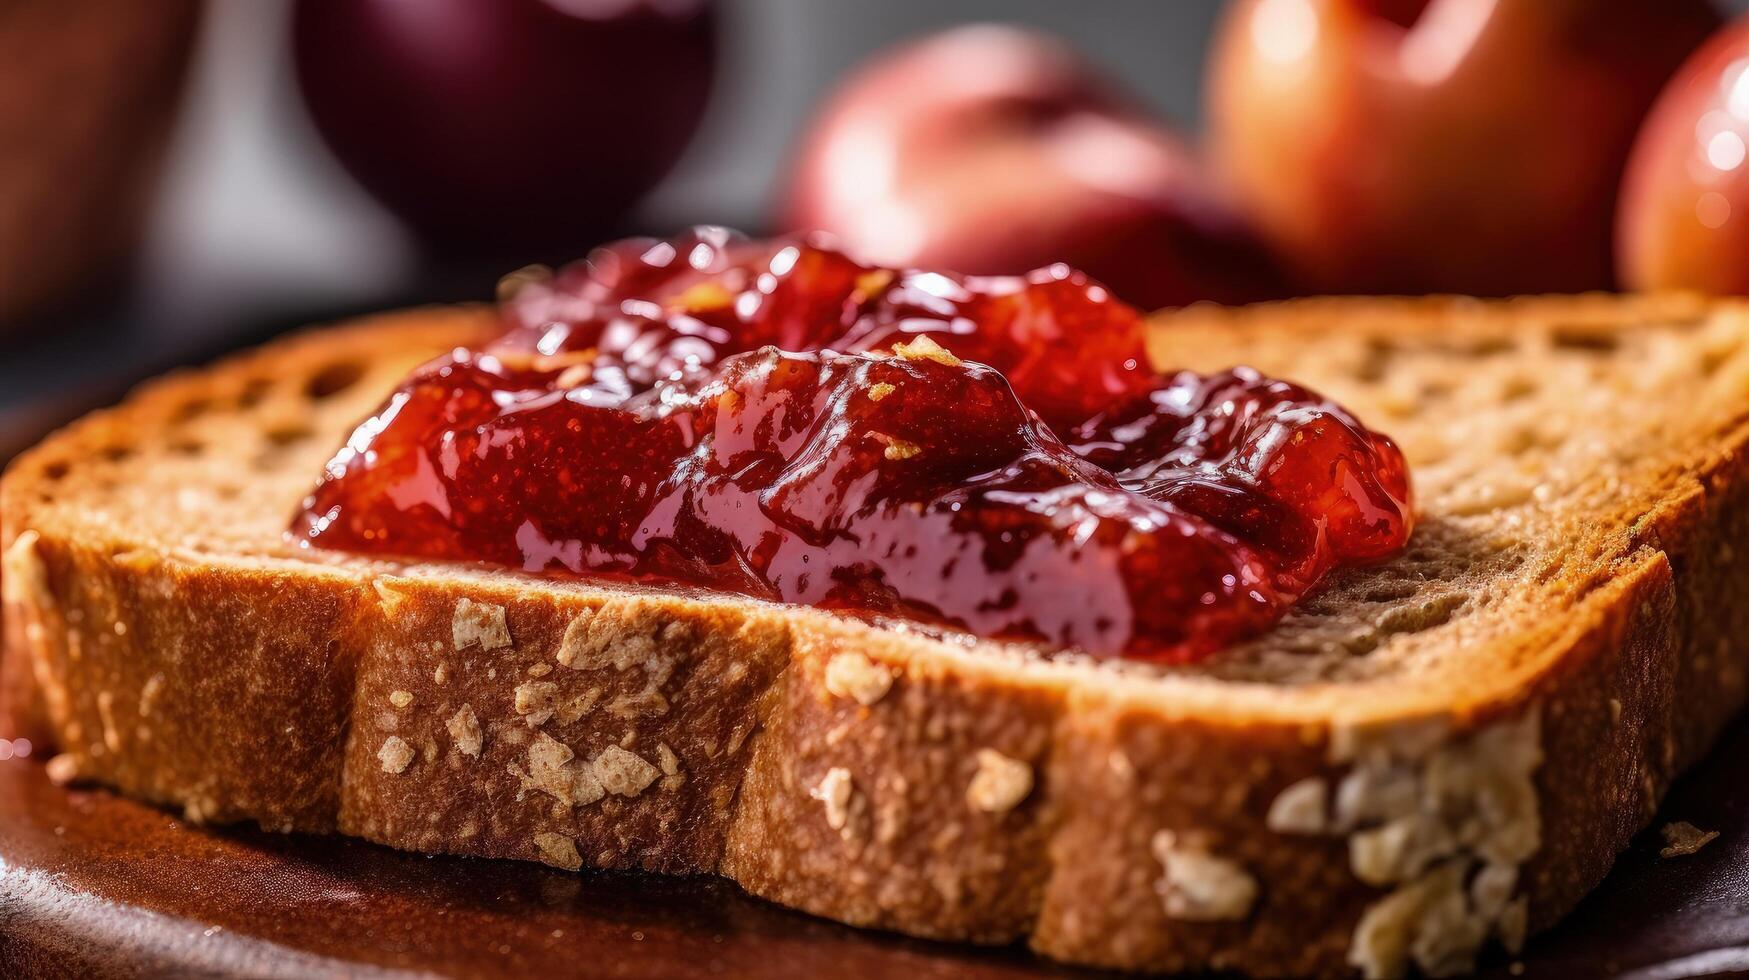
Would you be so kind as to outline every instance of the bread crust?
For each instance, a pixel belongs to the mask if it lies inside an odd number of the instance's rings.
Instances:
[[[463,566],[311,561],[287,554],[245,556],[147,546],[54,512],[49,467],[92,454],[119,426],[149,425],[157,406],[223,394],[232,378],[264,363],[302,365],[339,346],[444,348],[482,329],[478,313],[417,312],[293,340],[234,363],[156,383],[119,409],[80,422],[20,459],[0,484],[8,686],[26,671],[69,771],[207,822],[255,821],[272,830],[350,834],[407,850],[730,877],[752,894],[852,924],[985,944],[1024,941],[1051,959],[1134,970],[1232,970],[1256,976],[1339,975],[1461,963],[1486,941],[1510,940],[1556,921],[1598,882],[1679,771],[1700,756],[1744,698],[1745,569],[1723,545],[1749,533],[1744,424],[1722,427],[1650,503],[1627,494],[1589,562],[1550,573],[1585,583],[1570,608],[1476,657],[1478,687],[1333,713],[1340,691],[1274,692],[1203,680],[1107,679],[1098,668],[889,625],[710,594],[536,580]],[[1508,812],[1490,828],[1535,833],[1530,850],[1473,834],[1426,865],[1361,881],[1355,841],[1377,824],[1305,831],[1292,821],[1333,822],[1333,806],[1277,807],[1293,787],[1351,788],[1382,774],[1410,779],[1426,799],[1439,773],[1466,772]],[[1510,868],[1520,912],[1481,912],[1480,898],[1438,923],[1428,895],[1447,866],[1463,890],[1490,867]],[[1379,315],[1413,321],[1424,315],[1401,303]],[[1288,324],[1297,311],[1241,314]],[[1458,936],[1456,953],[1437,948],[1443,930]],[[1415,904],[1394,933],[1385,916]]]

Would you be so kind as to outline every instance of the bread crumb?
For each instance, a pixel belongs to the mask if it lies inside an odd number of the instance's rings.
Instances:
[[[575,843],[572,839],[552,832],[535,833],[533,840],[539,852],[541,862],[550,866],[569,871],[578,871],[582,866],[582,860]]]
[[[896,391],[896,386],[885,382],[879,382],[868,388],[868,396],[870,401],[878,403]]]
[[[63,753],[55,756],[46,763],[46,774],[53,783],[64,786],[78,779],[80,774],[80,769],[78,761],[74,756],[68,753]]]
[[[554,682],[536,681],[522,684],[514,689],[514,709],[517,714],[524,717],[530,728],[538,727],[551,718],[557,708],[559,689]]]
[[[483,745],[483,733],[477,717],[470,705],[464,703],[461,707],[449,720],[446,726],[458,750],[465,755],[476,758],[480,756]]]
[[[876,664],[861,652],[849,651],[836,654],[828,662],[825,670],[824,683],[828,692],[836,697],[851,699],[864,706],[870,706],[881,700],[891,688],[894,676],[888,668]]]
[[[926,334],[920,334],[908,343],[895,344],[891,349],[899,358],[910,361],[921,360],[929,360],[950,366],[959,366],[963,362]]]
[[[823,803],[827,825],[834,830],[843,830],[848,822],[849,806],[853,790],[853,782],[850,772],[842,767],[831,767],[818,785],[810,791],[809,796]]]
[[[1013,809],[1031,792],[1034,780],[1032,766],[1026,762],[1012,758],[992,749],[984,748],[977,751],[978,768],[966,790],[967,803],[975,810],[990,813],[1002,813]]]
[[[410,692],[403,690],[395,690],[389,694],[388,699],[393,706],[398,709],[406,709],[414,700],[413,696]]]
[[[1694,825],[1685,821],[1676,821],[1664,825],[1660,831],[1666,843],[1659,853],[1662,858],[1672,858],[1690,855],[1695,853],[1720,835],[1718,831],[1703,831]]]
[[[528,667],[527,672],[530,676],[538,678],[543,677],[550,673],[552,669],[552,665],[542,662],[538,662]]]
[[[446,664],[441,663],[434,669],[433,678],[434,684],[438,685],[442,685],[446,683],[448,675],[448,668]]]
[[[640,756],[616,745],[610,745],[597,756],[592,765],[595,775],[605,790],[619,796],[630,798],[637,796],[661,775],[661,770]]]
[[[459,651],[477,645],[483,652],[511,646],[511,638],[508,630],[504,608],[498,605],[479,603],[464,597],[456,604],[452,626],[452,639],[454,648]]]
[[[1266,816],[1266,827],[1281,834],[1322,834],[1328,829],[1328,785],[1322,777],[1310,776],[1297,781],[1283,789],[1274,799]]]
[[[1186,921],[1219,921],[1243,919],[1248,915],[1257,898],[1258,886],[1252,875],[1237,863],[1180,841],[1171,830],[1160,830],[1152,839],[1152,850],[1164,873],[1156,885],[1168,917]]]
[[[401,737],[391,735],[383,743],[377,754],[383,772],[391,774],[400,774],[406,769],[416,755],[413,750]]]

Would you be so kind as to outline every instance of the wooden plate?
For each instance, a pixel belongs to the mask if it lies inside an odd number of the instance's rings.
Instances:
[[[1044,964],[1018,949],[984,949],[912,940],[842,927],[754,900],[721,881],[622,874],[568,874],[529,864],[410,855],[355,841],[192,827],[158,810],[94,789],[62,789],[49,783],[38,760],[0,761],[0,977],[282,977],[539,976],[785,978],[843,977],[995,980],[1090,975]],[[1737,725],[1701,769],[1679,782],[1658,821],[1685,819],[1722,835],[1692,857],[1660,858],[1656,831],[1640,836],[1601,888],[1561,927],[1536,941],[1516,964],[1498,957],[1486,966],[1492,976],[1667,978],[1749,974],[1749,724]]]

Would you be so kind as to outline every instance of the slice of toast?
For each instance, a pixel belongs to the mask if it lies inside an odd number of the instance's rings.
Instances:
[[[210,822],[253,820],[275,830],[349,833],[400,848],[591,866],[725,874],[756,895],[850,923],[989,944],[1025,940],[1046,957],[1129,969],[1231,969],[1255,975],[1449,973],[1556,920],[1602,877],[1678,771],[1696,759],[1744,699],[1749,567],[1735,560],[1749,522],[1749,305],[1684,297],[1592,297],[1502,302],[1327,300],[1233,310],[1194,308],[1159,318],[1150,340],[1160,363],[1210,370],[1242,362],[1314,386],[1401,442],[1414,466],[1421,520],[1407,553],[1384,566],[1344,573],[1265,636],[1192,667],[1106,662],[697,591],[588,585],[457,563],[408,565],[292,550],[282,531],[332,449],[414,364],[491,328],[484,310],[416,310],[313,333],[146,386],[121,406],[79,421],[18,460],[0,484],[7,675],[61,747],[54,774],[97,781]]]

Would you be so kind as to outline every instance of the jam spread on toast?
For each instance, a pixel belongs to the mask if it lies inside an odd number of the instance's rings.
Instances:
[[[811,237],[755,242],[707,227],[673,240],[620,242],[553,276],[526,278],[504,298],[505,333],[479,347],[459,348],[417,369],[333,458],[291,528],[306,545],[399,557],[481,560],[533,571],[688,583],[766,599],[937,623],[993,638],[1029,640],[1101,655],[1188,662],[1266,628],[1336,567],[1385,559],[1404,547],[1412,525],[1408,471],[1396,446],[1314,392],[1240,368],[1210,375],[1149,369],[1142,317],[1084,276],[1059,265],[1019,277],[970,277],[865,266]]]

